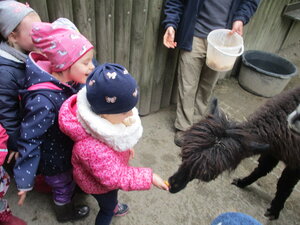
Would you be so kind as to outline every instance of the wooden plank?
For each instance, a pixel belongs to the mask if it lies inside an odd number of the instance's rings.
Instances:
[[[300,2],[293,2],[295,3],[291,3],[287,5],[286,6],[283,13],[283,16],[286,16],[291,19],[294,20],[300,21]]]
[[[163,40],[164,30],[162,26],[160,26],[159,32],[159,36],[157,41],[157,45],[155,61],[155,66],[152,71],[153,71],[152,75],[153,79],[153,86],[151,100],[151,106],[150,110],[151,112],[155,112],[159,110],[161,104],[162,98],[166,98],[163,95],[163,90],[165,75],[168,71],[166,71],[168,65],[172,67],[175,65],[171,65],[167,64],[172,62],[167,62],[169,58],[169,52],[173,52],[175,50],[170,50],[163,45]]]
[[[292,21],[292,24],[287,34],[285,39],[282,44],[281,48],[283,49],[289,47],[291,45],[295,44],[300,43],[300,22],[298,21]],[[300,1],[298,0],[290,0],[289,4],[294,3],[299,3]]]
[[[250,22],[245,28],[244,40],[245,40],[245,50],[252,49],[250,50],[256,49],[265,51],[270,52],[277,52],[284,40],[292,21],[282,17],[282,11],[286,4],[289,3],[289,0],[275,0],[273,1],[262,1],[256,13]]]
[[[132,75],[134,76],[138,83],[139,83],[140,78],[141,74],[141,62],[143,55],[143,49],[145,42],[146,27],[148,11],[148,0],[133,0],[133,7],[131,35],[130,50],[130,55],[129,68]]]
[[[160,107],[163,108],[168,106],[172,103],[174,103],[174,101],[172,101],[172,95],[175,88],[175,93],[177,93],[178,85],[175,81],[176,81],[177,75],[178,58],[179,54],[179,49],[175,49],[177,50],[169,50],[168,52],[166,66],[164,72],[164,77],[163,90],[161,96],[161,102]]]
[[[133,0],[133,4],[132,11],[133,11],[132,16],[131,38],[130,43],[130,51],[129,70],[139,84],[142,74],[142,59],[144,55],[143,48],[144,50],[145,41],[146,29],[148,10],[148,5],[149,1],[147,0]],[[140,97],[139,100],[137,107],[139,108],[140,102]]]
[[[94,45],[94,46],[96,50],[96,41],[95,20],[95,4],[94,0],[73,0],[73,6],[74,22],[82,34]]]
[[[143,50],[144,54],[141,61],[142,63],[142,76],[140,80],[140,100],[139,111],[141,115],[146,115],[150,113],[151,104],[151,100],[153,80],[153,75],[152,71],[156,70],[157,68],[155,64],[156,50],[156,46],[159,35],[158,29],[160,26],[160,17],[163,1],[161,0],[149,0],[148,15],[146,27],[145,45]]]
[[[47,22],[49,21],[49,19],[47,7],[47,1],[45,0],[21,0],[19,1],[25,4],[27,1],[31,8],[32,8],[38,13],[42,21]]]
[[[115,49],[114,47],[115,62],[120,64],[124,66],[129,69],[130,51],[130,42],[132,10],[132,5],[133,1],[131,0],[115,0],[115,36],[114,43]]]
[[[177,69],[178,53],[179,53],[178,49],[174,50],[166,48],[163,44],[163,36],[165,31],[161,25],[159,27],[159,36],[157,41],[157,45],[155,63],[155,67],[152,74],[153,80],[153,87],[152,91],[150,112],[158,111],[161,107],[165,107],[170,105],[172,94],[173,88],[177,88],[177,86],[174,87],[175,76]],[[163,10],[161,10],[161,21],[164,17]],[[161,7],[163,8],[163,4]]]
[[[162,26],[160,26],[161,28],[159,33],[159,37],[157,41],[156,55],[154,64],[155,66],[152,71],[153,84],[152,89],[151,99],[150,112],[154,112],[159,110],[160,108],[163,89],[165,75],[165,71],[168,53],[168,49],[163,45],[163,31]]]
[[[290,45],[297,44],[297,43],[300,44],[300,22],[294,21],[293,22],[291,28],[290,28],[288,33],[281,47],[283,49],[289,47]]]
[[[72,0],[48,0],[47,3],[48,12],[49,16],[49,21],[52,22],[57,19],[61,17],[67,18],[72,21],[73,21],[72,2]]]
[[[109,62],[114,62],[114,19],[115,15],[114,10],[115,1],[113,0],[96,0],[95,2],[95,6],[97,10],[96,13],[96,30],[97,52],[97,56],[98,60],[100,63]]]
[[[295,3],[300,2],[299,0],[290,0],[289,3],[290,4],[291,3]]]

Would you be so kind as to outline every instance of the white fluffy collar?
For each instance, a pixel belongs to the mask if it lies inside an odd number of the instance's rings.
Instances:
[[[132,116],[135,121],[132,125],[126,126],[123,124],[112,124],[107,120],[102,118],[96,114],[90,109],[90,105],[86,97],[86,89],[84,86],[79,92],[77,96],[77,108],[78,106],[77,116],[79,121],[87,133],[91,134],[95,138],[100,140],[108,145],[112,148],[117,151],[125,151],[133,147],[137,143],[139,139],[142,135],[143,130],[137,108],[133,108],[133,116]]]

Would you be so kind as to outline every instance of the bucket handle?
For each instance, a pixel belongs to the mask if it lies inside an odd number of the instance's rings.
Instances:
[[[214,46],[214,48],[218,49],[217,50],[225,55],[236,57],[237,57],[243,54],[244,50],[244,45],[242,45],[241,50],[239,53],[235,54],[233,54],[225,52],[217,47],[218,46]]]

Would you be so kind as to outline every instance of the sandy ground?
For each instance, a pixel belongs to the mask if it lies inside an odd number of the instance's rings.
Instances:
[[[285,224],[292,225],[300,224],[300,185],[298,184],[287,201],[278,221],[269,222],[263,215],[265,210],[275,194],[277,180],[281,173],[284,164],[278,165],[271,174],[265,177],[243,190],[237,188],[230,184],[233,178],[247,176],[257,164],[255,157],[244,160],[234,172],[230,174],[225,173],[210,183],[205,183],[193,181],[183,190],[177,194],[173,194],[153,188],[149,191],[133,192],[119,192],[119,201],[126,203],[130,206],[130,213],[123,217],[113,219],[112,225],[208,225],[217,216],[221,213],[231,211],[237,211],[249,214],[264,224],[281,225]],[[149,167],[166,179],[176,171],[180,163],[179,155],[180,150],[173,142],[174,131],[173,124],[175,117],[175,105],[142,118],[144,129],[143,137],[136,147],[136,155],[131,164],[135,166]],[[256,96],[247,92],[240,87],[236,79],[230,78],[218,82],[214,95],[219,98],[221,108],[231,117],[241,121],[265,102],[266,98]],[[13,183],[7,195],[13,213],[23,218],[31,225],[48,225],[57,224],[52,209],[51,196],[31,191],[23,207],[18,207],[16,191]],[[91,210],[90,215],[84,220],[68,224],[94,224],[94,220],[98,210],[97,204],[93,197],[86,195],[75,196],[78,202],[89,204]],[[300,69],[300,47],[296,46],[278,53],[294,62]],[[300,84],[299,76],[292,79],[287,88],[291,88]]]

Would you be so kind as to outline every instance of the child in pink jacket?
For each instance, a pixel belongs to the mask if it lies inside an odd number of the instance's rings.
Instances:
[[[142,135],[143,128],[135,106],[138,100],[138,89],[136,81],[134,79],[123,66],[115,64],[105,64],[97,67],[87,79],[86,87],[77,94],[65,101],[60,110],[59,117],[60,129],[75,141],[72,154],[73,175],[76,182],[84,192],[91,194],[95,197],[98,202],[100,209],[96,219],[96,225],[105,225],[110,224],[111,220],[114,215],[123,215],[127,213],[129,207],[125,204],[119,204],[117,197],[119,188],[126,191],[139,190],[146,190],[150,189],[152,184],[161,189],[168,190],[168,186],[164,182],[158,175],[154,174],[150,168],[139,168],[129,166],[128,162],[133,153],[133,147]]]
[[[27,223],[21,219],[15,216],[13,216],[6,199],[3,199],[8,189],[10,182],[10,178],[8,174],[2,166],[5,160],[6,156],[8,152],[7,148],[7,144],[8,136],[5,129],[0,125],[0,224],[3,225],[26,225]]]

